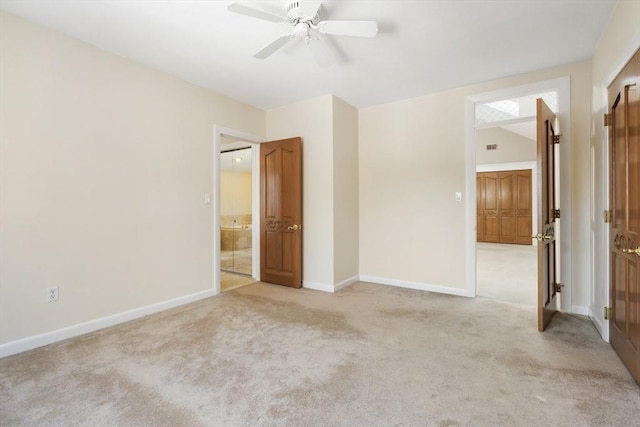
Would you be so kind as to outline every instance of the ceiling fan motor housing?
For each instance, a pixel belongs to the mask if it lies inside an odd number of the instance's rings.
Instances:
[[[300,3],[300,1],[289,1],[286,8],[287,12],[287,17],[293,22],[312,22],[319,16],[317,11],[314,16],[304,16],[304,13]]]

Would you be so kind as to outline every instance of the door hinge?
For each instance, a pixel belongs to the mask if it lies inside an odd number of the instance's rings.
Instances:
[[[604,116],[604,126],[607,127],[612,125],[612,118],[611,114],[607,113],[605,113]]]
[[[611,223],[611,210],[605,210],[604,213],[604,222],[607,223]]]
[[[555,219],[560,219],[561,215],[560,209],[556,209],[555,211],[554,209],[553,215]]]
[[[612,308],[608,307],[604,307],[604,319],[607,320],[611,320],[613,316],[613,312]]]
[[[554,135],[553,138],[553,144],[558,144],[560,143],[560,139],[562,135],[560,134],[558,135]]]
[[[562,287],[564,287],[565,286],[560,283],[554,283],[555,289],[555,290],[557,293],[561,293],[562,289]]]

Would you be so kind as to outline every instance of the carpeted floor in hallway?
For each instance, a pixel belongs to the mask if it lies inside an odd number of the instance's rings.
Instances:
[[[637,426],[640,419],[640,390],[607,343],[603,342],[587,318],[558,314],[547,332],[537,333],[535,308],[480,298],[470,299],[377,285],[360,283],[334,294],[256,283],[180,308],[74,339],[0,360],[0,426],[18,426],[460,426]]]

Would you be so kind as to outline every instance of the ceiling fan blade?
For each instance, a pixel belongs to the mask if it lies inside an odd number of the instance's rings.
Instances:
[[[321,0],[305,0],[300,2],[301,15],[304,17],[308,17],[313,18],[318,12],[322,2]]]
[[[242,4],[236,3],[230,3],[227,8],[228,11],[264,20],[277,23],[287,22],[287,18],[259,10]]]
[[[333,64],[335,60],[334,56],[328,46],[320,38],[315,37],[308,40],[307,44],[311,52],[319,66],[324,68],[329,66]]]
[[[378,28],[376,21],[322,21],[317,24],[319,32],[325,34],[342,35],[362,37],[373,37],[377,34]]]
[[[269,44],[254,54],[253,57],[259,59],[265,59],[270,56],[285,45],[291,40],[291,37],[288,33],[279,37]]]

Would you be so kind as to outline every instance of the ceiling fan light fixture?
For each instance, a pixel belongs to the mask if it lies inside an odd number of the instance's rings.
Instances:
[[[317,34],[323,34],[343,36],[368,37],[374,37],[377,33],[378,29],[376,21],[337,21],[331,20],[319,21],[319,12],[322,2],[321,0],[296,0],[286,2],[286,16],[279,16],[237,3],[232,3],[227,7],[228,11],[263,20],[274,22],[282,21],[294,27],[290,33],[281,35],[253,55],[256,59],[266,59],[294,39],[304,40],[318,63],[322,67],[328,66],[335,62],[329,48]]]

